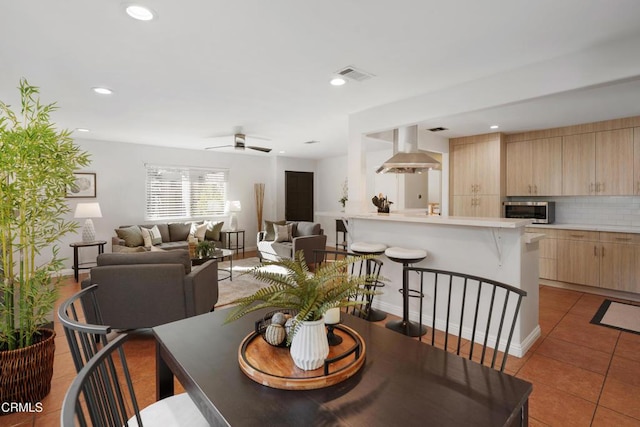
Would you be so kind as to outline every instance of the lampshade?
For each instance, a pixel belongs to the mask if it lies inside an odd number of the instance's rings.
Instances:
[[[74,215],[75,218],[101,218],[102,216],[100,207],[98,202],[93,203],[78,203]]]
[[[228,212],[241,212],[241,202],[239,201],[227,201],[225,204],[225,210]]]
[[[98,202],[93,203],[78,203],[74,215],[75,218],[86,218],[86,220],[82,232],[82,236],[83,242],[94,242],[96,239],[95,233],[95,229],[91,218],[101,218],[102,216],[100,207]]]

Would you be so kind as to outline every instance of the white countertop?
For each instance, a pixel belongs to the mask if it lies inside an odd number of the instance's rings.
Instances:
[[[640,227],[622,226],[603,225],[593,224],[576,224],[556,223],[551,224],[532,224],[528,227],[537,228],[562,229],[571,230],[596,231],[628,233],[640,233]]]
[[[448,225],[478,227],[497,228],[519,228],[527,226],[531,224],[531,220],[496,218],[485,218],[465,217],[430,215],[415,213],[400,213],[380,214],[374,212],[372,213],[362,213],[358,214],[352,213],[343,213],[343,216],[349,218],[396,222],[403,222]]]

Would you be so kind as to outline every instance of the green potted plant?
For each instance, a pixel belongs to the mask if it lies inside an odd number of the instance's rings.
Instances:
[[[57,131],[50,118],[50,113],[56,109],[55,104],[41,105],[38,96],[39,90],[22,78],[19,87],[21,102],[20,112],[14,112],[5,102],[0,102],[0,227],[1,271],[0,304],[0,402],[36,403],[49,393],[52,373],[55,331],[40,328],[51,320],[47,317],[53,312],[60,280],[58,273],[63,266],[56,243],[62,236],[77,229],[77,223],[65,221],[64,217],[70,210],[65,199],[67,188],[74,183],[73,171],[89,164],[89,157],[76,146],[67,130]],[[47,258],[46,262],[38,263],[41,258]],[[42,253],[50,248],[51,254]]]
[[[228,316],[226,322],[230,322],[259,309],[268,308],[288,309],[297,313],[287,339],[291,346],[291,356],[297,367],[306,370],[313,370],[322,365],[329,351],[323,317],[327,310],[338,307],[356,306],[362,304],[359,297],[377,293],[366,288],[366,284],[371,283],[372,277],[365,275],[349,275],[349,265],[368,259],[372,256],[347,256],[334,262],[324,263],[311,272],[304,258],[303,251],[298,251],[293,259],[284,258],[278,261],[265,262],[247,272],[257,279],[270,284],[252,295],[238,299],[234,303],[238,305]],[[305,342],[315,347],[316,348],[304,348]]]

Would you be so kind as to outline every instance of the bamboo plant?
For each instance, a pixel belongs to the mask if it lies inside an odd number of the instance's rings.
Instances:
[[[68,130],[57,131],[49,116],[57,108],[55,104],[41,105],[39,98],[39,89],[22,79],[19,85],[21,104],[19,112],[12,110],[10,106],[0,101],[0,242],[2,267],[0,273],[0,350],[12,350],[27,347],[36,341],[38,327],[45,323],[55,304],[60,278],[57,272],[62,268],[63,260],[59,258],[59,249],[56,243],[63,236],[77,229],[77,223],[65,220],[65,216],[70,210],[65,199],[67,188],[74,183],[74,171],[89,164],[89,155],[74,144]],[[51,247],[51,257],[41,252]],[[49,260],[38,265],[38,260],[46,256]]]
[[[237,299],[233,303],[238,305],[227,317],[226,322],[234,321],[249,313],[264,308],[276,308],[293,310],[298,313],[293,328],[293,332],[288,338],[289,342],[297,330],[300,321],[309,321],[320,320],[328,309],[339,307],[358,306],[362,304],[361,296],[375,295],[379,292],[370,290],[365,286],[375,279],[368,275],[349,275],[350,265],[373,257],[368,255],[356,256],[349,255],[334,262],[324,263],[311,272],[304,258],[303,251],[298,251],[293,259],[285,258],[275,261],[265,262],[242,274],[248,274],[270,285],[257,291],[253,295]],[[276,265],[278,269],[263,268]],[[380,277],[376,280],[385,280]]]

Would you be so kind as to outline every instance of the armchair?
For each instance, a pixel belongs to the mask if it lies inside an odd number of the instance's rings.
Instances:
[[[189,255],[187,250],[178,249],[169,251],[129,253],[110,253],[100,254],[97,259],[97,266],[91,269],[90,278],[83,281],[81,285],[83,290],[93,284],[99,285],[96,295],[104,323],[115,329],[129,329],[148,328],[211,311],[218,299],[218,270],[217,261],[212,260],[192,269]],[[88,312],[87,316],[90,323],[95,323],[94,313]]]
[[[260,261],[265,260],[275,261],[284,258],[292,258],[296,252],[302,250],[306,261],[308,265],[312,265],[314,261],[314,251],[319,250],[325,250],[327,238],[320,224],[306,221],[292,222],[286,223],[292,225],[291,232],[291,238],[287,241],[276,241],[276,239],[273,222],[265,221],[267,230],[257,233],[257,250]],[[274,224],[277,225],[283,225],[284,221]]]

